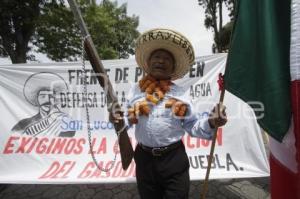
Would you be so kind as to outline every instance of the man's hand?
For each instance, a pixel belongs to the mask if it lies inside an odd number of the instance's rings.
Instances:
[[[112,107],[109,113],[109,121],[114,124],[114,125],[117,131],[118,130],[119,130],[123,128],[125,124],[124,121],[123,117],[124,115],[124,111],[118,106],[112,106]]]
[[[124,113],[120,111],[118,112],[113,112],[113,111],[109,113],[109,121],[112,123],[117,124],[121,123],[123,119],[123,115]]]
[[[227,122],[227,118],[225,110],[227,108],[222,104],[217,104],[214,108],[210,114],[210,116],[208,120],[209,124],[211,128],[217,128],[226,124]]]

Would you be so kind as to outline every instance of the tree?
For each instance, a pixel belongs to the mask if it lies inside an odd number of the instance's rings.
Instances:
[[[35,29],[36,20],[39,16],[41,7],[46,3],[44,1],[36,0],[26,0],[22,1],[18,0],[0,0],[0,5],[0,56],[10,56],[13,63],[22,63],[26,62],[27,54],[30,49],[28,45],[31,39]]]
[[[82,1],[80,4],[82,13],[99,54],[102,59],[109,59],[128,58],[130,54],[134,54],[134,40],[139,36],[139,32],[136,30],[138,25],[138,17],[135,16],[131,17],[127,16],[127,8],[126,3],[118,7],[117,2],[112,2],[107,0],[103,0],[98,6],[95,1],[89,2]],[[60,61],[65,59],[70,60],[76,60],[80,54],[81,48],[81,37],[78,27],[70,10],[64,6],[59,6],[55,4],[47,8],[41,16],[40,24],[38,25],[36,39],[34,43],[38,48],[38,52],[46,53],[48,57],[56,61]]]
[[[227,50],[229,46],[228,32],[231,33],[232,23],[231,21],[227,26],[223,27],[223,5],[225,5],[229,11],[229,15],[231,19],[232,22],[233,20],[233,15],[235,7],[234,0],[198,0],[199,5],[202,6],[205,10],[205,19],[204,24],[207,29],[212,29],[214,33],[214,37],[213,52],[223,52]],[[230,34],[229,34],[229,38],[230,38]]]
[[[231,35],[233,28],[233,21],[231,21],[229,22],[223,26],[220,32],[220,44],[221,52],[225,52],[229,50],[230,40]]]
[[[46,54],[48,58],[56,61],[60,61],[64,59],[71,61],[76,60],[76,56],[80,55],[81,49],[81,36],[79,28],[75,22],[74,17],[72,13],[65,5],[61,4],[57,4],[53,3],[41,10],[41,14],[37,23],[35,34],[33,36],[33,44],[37,47],[36,51],[42,53]]]
[[[63,0],[26,0],[22,1],[18,0],[1,0],[0,5],[0,56],[10,56],[13,63],[23,63],[27,60],[35,57],[28,54],[33,47],[35,51],[44,53],[51,59],[56,61],[69,60],[75,60],[81,55],[81,35],[70,8],[65,5]],[[139,33],[136,29],[138,25],[138,17],[134,16],[131,17],[127,16],[126,4],[122,4],[119,8],[116,2],[111,2],[108,0],[103,0],[98,6],[95,0],[80,0],[79,3],[84,18],[99,54],[102,59],[128,58],[129,54],[134,54],[133,45],[134,39],[138,37]],[[22,40],[22,45],[18,44],[18,38],[27,38]],[[18,36],[14,36],[16,31],[18,29]],[[16,24],[23,24],[23,26],[17,27]],[[20,10],[15,8],[20,6]]]

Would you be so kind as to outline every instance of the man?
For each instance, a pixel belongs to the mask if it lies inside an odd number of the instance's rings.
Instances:
[[[136,165],[136,176],[139,193],[142,199],[177,199],[184,199],[188,198],[189,190],[189,161],[183,144],[181,140],[182,136],[187,132],[192,136],[207,139],[211,139],[216,128],[225,124],[227,121],[224,107],[217,107],[213,110],[220,110],[211,112],[210,117],[198,119],[195,114],[189,101],[183,98],[184,90],[171,81],[182,77],[188,72],[190,67],[194,62],[194,53],[192,45],[184,36],[177,32],[166,29],[153,29],[143,34],[137,39],[136,52],[136,60],[138,64],[147,74],[139,83],[132,88],[128,97],[127,124],[129,126],[135,124],[135,136],[138,143],[136,147],[134,157]],[[110,115],[110,119],[115,122],[120,122],[120,112],[114,115]],[[223,117],[216,112],[221,112]]]
[[[67,123],[70,121],[70,117],[65,113],[58,109],[57,95],[61,92],[65,92],[68,88],[67,85],[63,78],[53,73],[42,73],[36,73],[30,76],[26,81],[24,87],[23,93],[27,101],[31,104],[39,109],[38,113],[31,117],[23,119],[16,124],[12,129],[12,133],[18,133],[26,135],[37,136],[52,136],[71,137],[75,135],[75,131],[73,130],[64,129],[62,123]]]

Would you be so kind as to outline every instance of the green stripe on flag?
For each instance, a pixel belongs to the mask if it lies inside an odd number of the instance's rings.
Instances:
[[[280,141],[282,140],[290,125],[291,116],[290,93],[290,78],[289,63],[290,41],[290,9],[291,1],[273,0],[237,0],[237,10],[234,27],[225,75],[225,89],[245,101],[254,109],[258,107],[248,102],[261,102],[264,106],[264,118],[257,119],[262,128],[268,132],[271,136]],[[254,110],[257,116],[262,113]]]

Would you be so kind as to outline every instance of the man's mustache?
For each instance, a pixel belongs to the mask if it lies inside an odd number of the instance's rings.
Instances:
[[[47,105],[51,105],[51,103],[50,102],[46,102],[40,105],[42,106]]]

